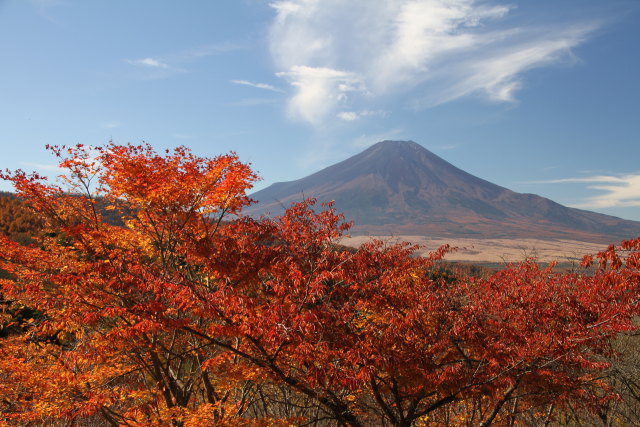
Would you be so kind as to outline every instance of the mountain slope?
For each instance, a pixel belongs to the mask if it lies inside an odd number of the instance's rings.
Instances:
[[[251,195],[259,203],[248,210],[249,215],[279,214],[284,207],[305,197],[316,197],[320,202],[334,200],[338,210],[357,223],[353,233],[388,234],[406,234],[461,237],[524,238],[583,238],[603,242],[640,235],[640,223],[597,213],[566,207],[545,198],[531,194],[520,194],[481,179],[459,169],[412,141],[382,141],[352,157],[299,180],[275,184]]]

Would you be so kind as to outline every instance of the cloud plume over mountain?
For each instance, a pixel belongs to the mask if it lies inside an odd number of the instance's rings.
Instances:
[[[292,85],[293,93],[289,100],[289,112],[292,117],[314,124],[319,124],[342,111],[354,111],[379,98],[410,95],[410,103],[417,108],[429,107],[471,95],[478,95],[492,101],[509,102],[516,100],[516,92],[522,85],[522,74],[534,68],[575,61],[572,49],[586,40],[599,25],[595,22],[564,22],[560,24],[521,25],[509,18],[514,7],[505,3],[468,0],[401,0],[397,1],[373,0],[357,3],[340,0],[287,0],[271,3],[276,15],[270,29],[270,50],[275,63],[280,70],[277,75]]]

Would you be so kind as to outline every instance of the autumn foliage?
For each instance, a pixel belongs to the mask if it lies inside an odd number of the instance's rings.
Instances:
[[[68,172],[60,186],[21,171],[3,173],[45,225],[38,242],[25,247],[2,236],[0,244],[0,267],[12,275],[2,281],[4,299],[33,313],[2,340],[0,350],[0,411],[3,422],[12,425],[129,425],[133,426],[276,425],[479,425],[521,423],[534,419],[551,421],[566,407],[595,412],[618,397],[602,377],[615,353],[611,343],[619,333],[635,329],[640,281],[640,240],[631,240],[584,261],[595,269],[560,274],[528,260],[485,278],[434,275],[434,265],[449,249],[445,247],[425,258],[415,256],[417,248],[407,244],[387,245],[375,240],[354,251],[341,250],[335,242],[350,227],[331,205],[318,208],[311,199],[291,206],[281,217],[254,219],[242,215],[242,207],[251,202],[246,194],[257,176],[233,154],[203,159],[182,148],[158,155],[150,146],[110,145],[100,148],[51,148]],[[121,220],[105,221],[105,212]]]
[[[24,243],[32,243],[32,237],[37,235],[42,230],[42,222],[38,215],[34,214],[23,202],[10,193],[4,193],[0,192],[0,234],[10,237],[12,240]]]

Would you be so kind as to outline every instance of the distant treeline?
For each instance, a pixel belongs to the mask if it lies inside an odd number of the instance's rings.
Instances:
[[[24,244],[31,242],[33,237],[37,235],[42,229],[43,225],[41,219],[20,199],[15,194],[7,192],[0,192],[0,233],[5,235],[13,240]]]

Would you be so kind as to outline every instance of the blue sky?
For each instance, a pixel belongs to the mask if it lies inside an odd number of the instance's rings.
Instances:
[[[555,0],[523,1],[426,0],[260,0],[172,1],[0,0],[0,145],[3,153],[0,167],[56,174],[54,160],[44,149],[45,144],[89,144],[149,142],[159,150],[185,144],[200,155],[210,156],[234,150],[263,176],[257,190],[274,182],[298,179],[356,153],[382,139],[411,139],[470,173],[516,191],[539,194],[564,204],[640,221],[640,3],[636,0]]]

